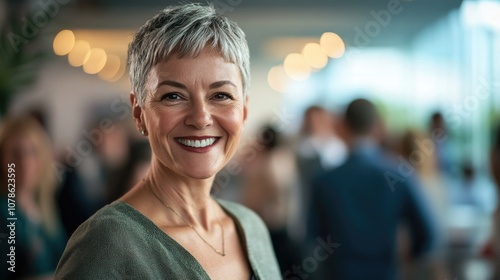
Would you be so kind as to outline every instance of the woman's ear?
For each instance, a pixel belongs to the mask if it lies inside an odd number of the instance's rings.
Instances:
[[[248,114],[248,106],[249,98],[248,94],[245,98],[243,112],[244,116],[243,114],[243,121],[246,122]]]
[[[138,102],[138,100],[136,96],[132,91],[129,96],[132,109],[132,113],[136,127],[138,130],[142,135],[146,135],[147,131],[145,125],[143,121],[143,112],[141,107]]]

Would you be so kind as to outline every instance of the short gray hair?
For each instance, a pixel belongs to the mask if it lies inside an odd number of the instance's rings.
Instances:
[[[151,69],[160,62],[166,61],[173,55],[180,57],[197,57],[204,48],[208,46],[219,51],[221,55],[226,61],[236,64],[239,68],[242,79],[244,98],[247,93],[250,79],[249,50],[245,35],[239,26],[225,17],[217,14],[213,6],[203,6],[199,4],[187,4],[167,7],[145,23],[134,36],[129,46],[127,64],[133,91],[137,98],[139,105],[143,106],[146,98],[145,85]]]

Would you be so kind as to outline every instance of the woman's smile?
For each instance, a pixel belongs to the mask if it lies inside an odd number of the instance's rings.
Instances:
[[[217,143],[220,138],[221,137],[201,136],[191,136],[189,137],[181,137],[175,138],[182,148],[190,152],[203,153],[209,152]]]

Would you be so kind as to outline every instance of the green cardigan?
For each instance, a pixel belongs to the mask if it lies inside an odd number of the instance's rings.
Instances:
[[[71,237],[56,270],[55,279],[204,279],[210,279],[207,273],[192,255],[174,240],[162,231],[150,220],[125,202],[116,201],[106,206],[79,227]],[[218,200],[219,203],[234,220],[237,226],[242,233],[252,271],[257,279],[282,279],[267,229],[262,221],[255,213],[240,205],[234,203]]]

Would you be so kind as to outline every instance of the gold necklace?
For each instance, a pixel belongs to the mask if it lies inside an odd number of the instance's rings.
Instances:
[[[216,217],[218,223],[221,229],[222,233],[222,251],[218,250],[202,237],[200,233],[196,230],[192,224],[191,224],[186,220],[179,214],[169,205],[163,202],[163,200],[154,192],[144,178],[143,181],[151,193],[160,201],[162,205],[169,209],[177,216],[186,223],[188,227],[189,227],[198,235],[201,240],[209,246],[218,254],[222,256],[225,256],[225,246],[224,229],[219,220],[217,216]]]

